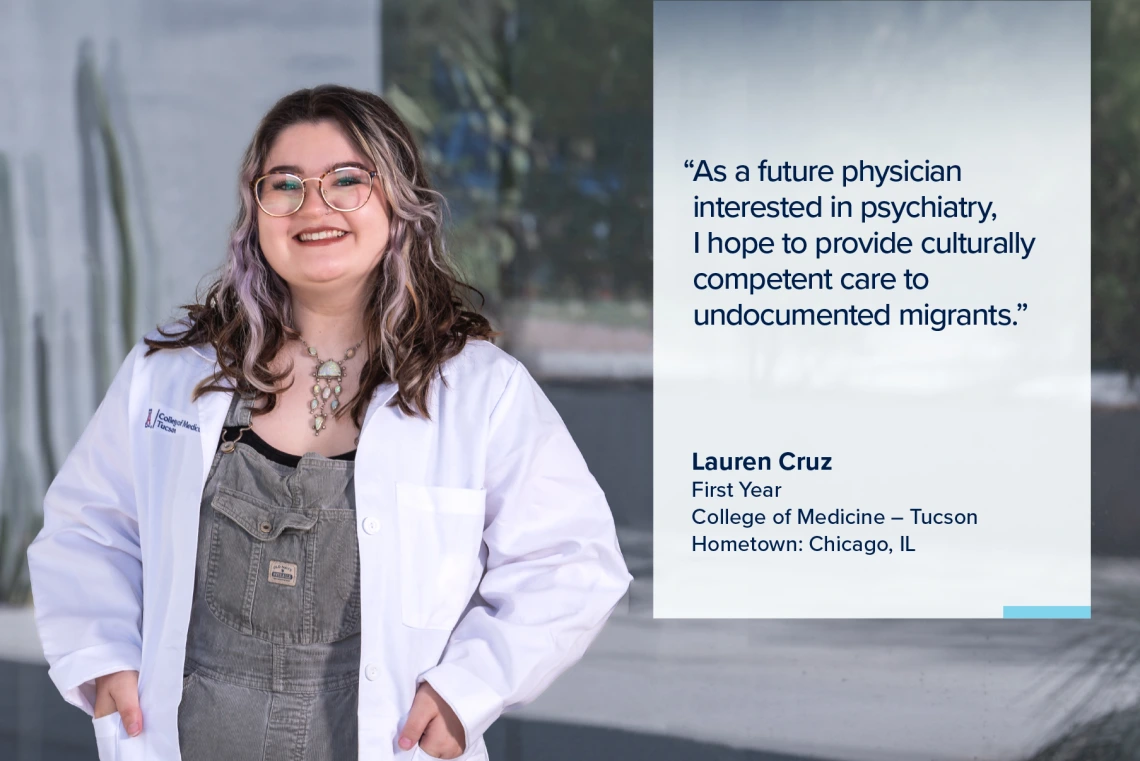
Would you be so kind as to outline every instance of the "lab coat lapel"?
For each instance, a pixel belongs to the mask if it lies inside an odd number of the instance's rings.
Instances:
[[[360,724],[360,746],[380,748],[393,744],[392,728],[404,719],[397,706],[410,704],[414,681],[407,678],[406,664],[411,655],[405,648],[403,637],[384,638],[383,630],[401,617],[402,564],[396,490],[397,482],[430,483],[435,463],[435,424],[438,408],[428,405],[434,416],[431,422],[404,414],[397,406],[388,406],[398,387],[394,383],[386,383],[377,388],[364,420],[357,450],[355,474],[356,506],[359,523],[359,559],[361,579],[362,662],[377,667],[377,676],[360,689],[360,714],[374,717],[373,721]]]
[[[201,396],[197,402],[200,430],[202,454],[202,471],[201,475],[202,487],[204,489],[218,444],[225,417],[232,399],[232,392],[223,393],[217,392],[211,392]]]
[[[201,488],[204,489],[218,444],[225,418],[233,398],[233,391],[229,392],[210,392],[200,396],[196,402],[199,422],[202,459]],[[205,361],[200,364],[204,371],[200,376],[191,380],[191,388],[214,372],[214,354],[212,349],[194,350]]]

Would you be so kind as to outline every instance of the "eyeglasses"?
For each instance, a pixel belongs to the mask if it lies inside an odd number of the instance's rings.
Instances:
[[[329,171],[319,177],[303,178],[293,174],[281,172],[264,175],[251,183],[258,205],[267,215],[278,217],[291,215],[299,210],[304,203],[306,182],[317,179],[322,197],[328,206],[337,211],[348,212],[354,211],[364,206],[371,196],[373,179],[378,172],[352,167],[344,167]],[[326,178],[330,179],[329,183],[324,182]]]

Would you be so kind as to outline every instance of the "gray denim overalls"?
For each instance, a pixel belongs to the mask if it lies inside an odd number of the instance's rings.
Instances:
[[[357,758],[358,675],[360,659],[360,601],[352,452],[333,459],[310,453],[298,458],[273,449],[247,430],[231,453],[217,450],[202,498],[195,581],[178,724],[182,758],[186,761],[340,761]],[[222,438],[231,442],[238,434],[232,427],[249,425],[251,401],[235,393]]]

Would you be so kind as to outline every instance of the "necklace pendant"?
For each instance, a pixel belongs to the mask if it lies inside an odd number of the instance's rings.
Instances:
[[[311,389],[313,397],[309,402],[309,412],[313,416],[311,426],[314,436],[318,436],[325,427],[328,419],[324,405],[328,404],[333,414],[340,408],[339,396],[342,391],[341,381],[345,376],[345,363],[354,357],[358,349],[363,343],[363,339],[345,352],[344,360],[339,362],[335,360],[321,360],[316,347],[307,345],[302,336],[301,338],[308,354],[316,360],[317,367],[311,372],[315,382]]]
[[[341,378],[343,374],[340,364],[333,360],[328,360],[318,367],[317,374],[317,378]]]

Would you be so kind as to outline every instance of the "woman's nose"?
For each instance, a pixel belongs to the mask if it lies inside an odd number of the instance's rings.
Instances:
[[[324,200],[321,192],[320,179],[312,178],[304,181],[305,185],[305,192],[301,208],[297,211],[300,213],[307,211],[318,215],[326,213],[331,210]]]

